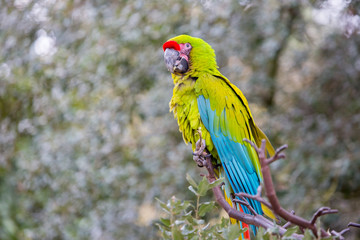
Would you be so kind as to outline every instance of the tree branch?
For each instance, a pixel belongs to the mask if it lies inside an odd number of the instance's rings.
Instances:
[[[253,199],[262,203],[269,208],[272,209],[272,207],[270,203],[265,200],[265,199],[261,197],[262,186],[260,184],[257,190],[257,194],[255,195],[251,195],[243,192],[239,193],[235,193],[234,195],[239,197],[242,198],[247,197],[245,198]]]
[[[275,227],[274,223],[261,215],[252,215],[241,212],[234,208],[228,203],[224,197],[221,189],[219,185],[213,188],[212,190],[215,196],[216,200],[223,209],[227,212],[230,217],[245,223],[265,228],[266,229]],[[216,179],[213,165],[211,161],[211,156],[207,155],[204,159],[203,164],[206,168],[208,172],[207,178],[210,184],[216,180]],[[280,234],[283,235],[286,231],[286,229],[278,225]],[[297,239],[301,239],[301,235],[293,234],[293,237]]]
[[[294,211],[289,212],[283,208],[281,206],[276,194],[272,179],[269,165],[273,162],[280,159],[285,158],[285,154],[281,152],[287,148],[286,144],[276,150],[275,155],[269,158],[266,157],[265,140],[261,140],[261,146],[257,147],[254,143],[246,139],[243,139],[252,145],[258,154],[262,173],[265,192],[269,202],[261,197],[261,184],[259,187],[256,195],[252,195],[245,193],[235,193],[234,195],[241,199],[233,199],[233,202],[242,204],[248,207],[249,209],[254,215],[244,213],[232,207],[225,199],[220,185],[216,186],[212,189],[216,200],[223,209],[227,212],[230,217],[245,223],[253,225],[267,229],[277,227],[279,230],[279,234],[282,235],[286,232],[286,227],[293,225],[297,225],[301,230],[310,229],[314,235],[318,237],[318,228],[316,225],[316,220],[320,217],[327,214],[333,214],[338,212],[338,210],[327,207],[322,207],[315,213],[310,221],[296,215]],[[201,136],[201,131],[199,131],[200,138],[196,145],[196,151],[193,153],[195,161],[199,167],[205,167],[208,173],[207,178],[210,183],[214,182],[216,178],[211,156],[206,149],[205,141]],[[276,214],[288,222],[283,227],[277,224],[261,215],[257,214],[250,206],[249,201],[245,198],[253,199],[260,202],[268,207]],[[343,240],[343,235],[351,229],[347,228],[339,232],[332,230],[326,231],[320,227],[319,232],[321,237],[336,236]],[[360,228],[360,224],[350,222],[347,227],[354,227]],[[304,235],[298,234],[292,234],[292,237],[296,239],[302,239]]]

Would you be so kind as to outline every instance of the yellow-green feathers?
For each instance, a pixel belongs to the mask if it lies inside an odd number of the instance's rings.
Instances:
[[[272,146],[263,132],[255,124],[246,99],[240,90],[218,71],[214,52],[210,45],[201,39],[192,37],[185,35],[181,35],[170,40],[175,41],[179,44],[184,43],[190,43],[192,47],[189,57],[189,70],[184,74],[172,74],[174,85],[173,96],[170,103],[170,109],[174,114],[178,121],[179,128],[186,143],[190,142],[195,150],[195,144],[199,137],[197,131],[200,127],[205,140],[208,151],[221,163],[227,179],[230,185],[227,188],[234,192],[246,192],[250,194],[256,194],[257,188],[262,180],[259,160],[255,151],[248,143],[243,141],[244,137],[255,142],[259,147],[261,139],[267,139],[267,149],[270,154],[274,153]],[[259,214],[273,215],[259,203],[253,200],[248,201]],[[244,212],[250,213],[246,207],[243,207]]]
[[[190,43],[192,47],[189,60],[190,62],[190,70],[185,75],[190,75],[195,77],[202,72],[216,73],[220,72],[216,69],[218,68],[215,57],[215,53],[211,46],[203,40],[199,38],[192,37],[187,35],[181,35],[168,40],[176,41],[178,44],[183,43]]]

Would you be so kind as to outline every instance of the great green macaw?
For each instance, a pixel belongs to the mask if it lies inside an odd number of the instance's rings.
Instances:
[[[164,57],[167,68],[171,72],[174,84],[173,95],[169,105],[177,121],[185,143],[191,143],[194,151],[196,147],[196,143],[199,138],[198,129],[201,129],[203,139],[205,139],[207,149],[215,160],[220,163],[219,175],[225,176],[224,195],[231,206],[230,193],[244,192],[255,195],[262,178],[258,156],[255,150],[242,139],[246,138],[254,142],[259,146],[262,139],[267,139],[266,148],[270,155],[274,155],[274,150],[266,136],[256,125],[251,114],[247,101],[241,91],[219,72],[214,51],[204,40],[186,35],[181,35],[168,40],[163,45]],[[274,219],[271,211],[257,201],[248,199],[250,204],[258,214],[265,214]],[[247,207],[238,205],[238,209],[246,213],[251,214]],[[249,231],[242,236],[249,239]],[[245,224],[240,223],[242,227],[249,227]],[[252,226],[255,235],[256,229]]]

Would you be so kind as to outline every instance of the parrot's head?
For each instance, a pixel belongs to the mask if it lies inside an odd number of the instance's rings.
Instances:
[[[163,44],[164,56],[165,63],[167,67],[170,72],[177,75],[181,75],[186,74],[193,71],[210,70],[217,69],[214,50],[212,49],[210,45],[203,40],[199,38],[193,37],[186,35],[181,35],[170,39]]]

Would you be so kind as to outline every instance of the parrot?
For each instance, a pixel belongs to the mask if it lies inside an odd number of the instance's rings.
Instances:
[[[266,140],[266,150],[269,155],[273,155],[275,151],[266,135],[255,123],[247,101],[241,90],[229,81],[218,69],[215,52],[209,44],[200,38],[184,35],[180,35],[170,39],[163,44],[165,66],[171,73],[174,85],[172,97],[169,104],[170,110],[174,115],[185,143],[190,143],[194,152],[196,150],[196,143],[200,138],[199,129],[201,130],[201,134],[206,143],[206,149],[211,155],[218,167],[218,177],[224,177],[223,191],[226,201],[232,206],[231,196],[235,193],[244,192],[248,194],[255,195],[262,180],[261,168],[257,152],[245,139],[249,140],[260,146],[262,138]],[[256,200],[247,199],[250,205],[258,214],[267,216],[272,219],[276,218],[270,209]],[[241,235],[239,239],[250,239],[250,229],[247,224],[230,219],[232,224],[238,224],[242,228],[247,228],[246,232]],[[244,213],[251,214],[250,210],[244,205],[236,204],[236,208]],[[256,236],[256,227],[251,225],[252,232]]]

